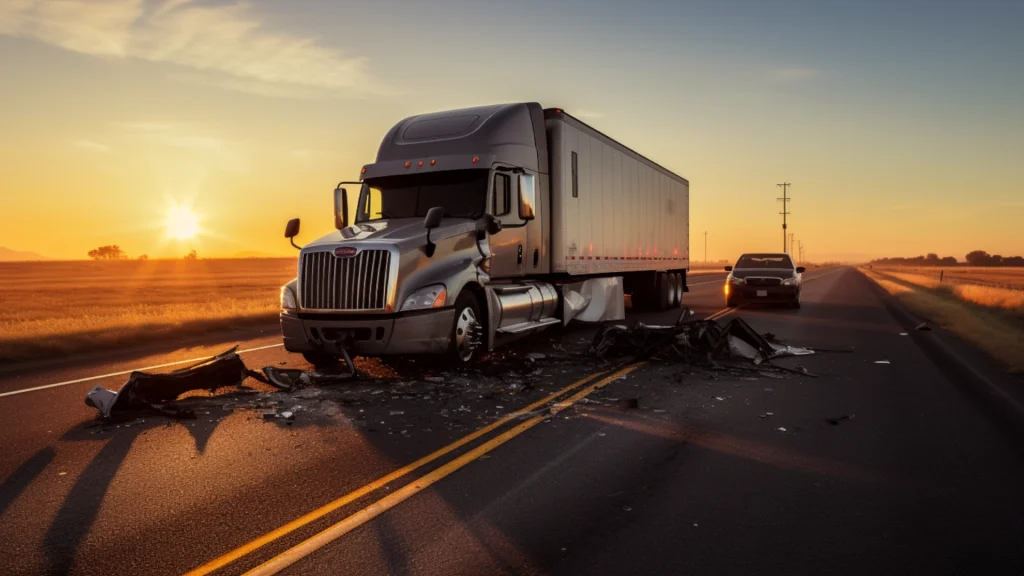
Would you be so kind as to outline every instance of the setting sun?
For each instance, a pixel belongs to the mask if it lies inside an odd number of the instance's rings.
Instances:
[[[172,207],[166,221],[166,230],[169,237],[174,239],[183,240],[193,238],[199,231],[198,218],[192,211],[184,207]]]

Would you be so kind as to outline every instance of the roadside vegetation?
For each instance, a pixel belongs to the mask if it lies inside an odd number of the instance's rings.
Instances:
[[[295,276],[295,259],[208,260],[131,260],[0,263],[0,363],[24,360],[57,357],[228,329],[272,323],[278,312],[279,287]]]
[[[951,332],[978,347],[1009,367],[1014,373],[1024,373],[1024,302],[1020,297],[1021,291],[983,286],[942,284],[937,281],[929,282],[930,278],[916,275],[865,269],[860,270],[898,299],[914,313]]]

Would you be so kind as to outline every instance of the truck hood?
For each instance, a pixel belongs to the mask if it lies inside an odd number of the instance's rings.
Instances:
[[[402,218],[363,223],[347,227],[324,236],[310,243],[306,247],[315,247],[347,243],[380,242],[398,245],[404,253],[406,248],[416,248],[426,243],[426,231],[423,226],[423,218]],[[431,238],[434,242],[476,230],[476,222],[467,218],[446,218],[439,227],[431,231]]]
[[[734,269],[732,275],[737,278],[758,277],[781,278],[791,278],[796,275],[794,269],[778,269],[756,268],[747,268],[745,269]]]

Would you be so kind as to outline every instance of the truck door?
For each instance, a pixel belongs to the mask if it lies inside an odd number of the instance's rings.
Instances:
[[[498,170],[493,175],[489,197],[489,213],[496,217],[504,225],[502,230],[490,236],[489,242],[492,255],[491,268],[491,276],[496,278],[518,276],[525,274],[527,257],[527,228],[520,226],[522,222],[518,215],[518,185],[519,179],[516,174]]]

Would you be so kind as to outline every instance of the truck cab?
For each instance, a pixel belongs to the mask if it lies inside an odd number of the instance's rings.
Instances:
[[[297,278],[282,289],[281,322],[286,350],[303,353],[315,364],[329,363],[345,351],[363,355],[448,353],[459,361],[469,361],[477,349],[494,347],[496,338],[490,323],[496,305],[501,318],[501,294],[511,289],[529,300],[505,312],[505,320],[540,328],[543,317],[553,318],[556,298],[553,287],[521,281],[532,275],[547,274],[549,265],[545,239],[547,153],[542,110],[537,103],[480,107],[411,117],[399,123],[383,138],[375,163],[363,166],[360,181],[340,183],[335,191],[335,218],[337,230],[301,248]],[[288,233],[298,233],[298,222]]]

